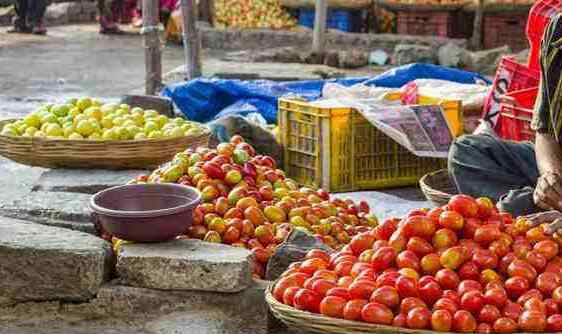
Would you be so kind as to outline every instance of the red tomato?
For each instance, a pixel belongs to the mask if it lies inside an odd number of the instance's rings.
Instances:
[[[394,327],[407,327],[407,315],[402,313],[399,314],[394,317],[394,319],[392,325]]]
[[[514,320],[514,321],[518,321],[519,317],[521,314],[523,310],[522,306],[516,303],[514,303],[510,301],[508,301],[505,305],[502,311],[504,317],[510,318]]]
[[[549,298],[544,300],[545,307],[547,316],[548,316],[559,313],[559,309],[558,305],[554,300]]]
[[[508,294],[511,298],[516,298],[520,296],[526,291],[529,289],[529,284],[528,282],[525,278],[517,276],[516,277],[512,277],[505,281],[505,287]]]
[[[400,275],[398,272],[386,272],[377,277],[376,281],[377,287],[386,286],[388,286],[395,287],[396,283],[396,281]]]
[[[430,282],[419,288],[420,297],[429,305],[433,305],[438,299],[442,297],[443,293],[443,292],[440,286],[437,282]]]
[[[440,310],[445,310],[451,314],[455,314],[458,309],[458,307],[457,303],[447,298],[442,298],[438,300],[437,300],[433,306],[433,311]]]
[[[506,291],[502,288],[494,288],[486,290],[486,291],[484,295],[484,299],[487,304],[493,305],[499,308],[503,307],[507,300],[508,299]]]
[[[522,331],[531,332],[543,332],[546,328],[547,323],[546,322],[546,318],[545,314],[538,311],[533,310],[531,311],[524,311],[519,318],[519,327]]]
[[[347,302],[344,298],[333,296],[328,296],[323,298],[320,304],[319,309],[320,313],[326,316],[337,318],[343,318],[343,311],[345,306]]]
[[[290,306],[294,306],[294,300],[295,294],[301,289],[298,287],[290,287],[286,289],[283,295],[283,303]]]
[[[325,296],[327,292],[331,289],[336,287],[336,283],[328,280],[322,279],[318,279],[317,281],[316,279],[312,285],[312,290],[316,292],[321,296]]]
[[[403,299],[400,305],[400,313],[407,315],[409,311],[417,307],[423,307],[427,308],[427,306],[421,299],[414,297],[408,297]]]
[[[391,325],[394,317],[392,311],[387,307],[381,304],[377,303],[367,303],[363,308],[361,312],[361,317],[363,321],[376,324],[387,325]]]
[[[372,294],[369,301],[382,304],[392,309],[396,308],[400,303],[400,298],[398,292],[394,287],[387,286],[383,286],[376,289]]]
[[[480,270],[477,264],[473,261],[468,261],[461,266],[458,271],[459,278],[462,280],[478,280],[480,276]]]
[[[458,275],[453,271],[449,269],[441,269],[436,273],[435,277],[438,282],[443,289],[456,289],[459,284],[460,280]]]
[[[347,302],[343,310],[343,318],[347,320],[361,320],[361,312],[364,306],[368,303],[366,300],[358,299],[354,299]]]
[[[419,294],[418,285],[415,279],[409,277],[401,276],[397,278],[395,287],[397,290],[401,298],[412,297],[417,297]]]
[[[474,313],[478,312],[483,307],[484,303],[484,297],[480,291],[471,290],[467,292],[463,295],[461,297],[460,308],[468,311]]]
[[[371,265],[372,263],[374,271],[381,271],[390,267],[391,267],[395,260],[396,256],[396,251],[391,247],[382,247],[376,251],[373,256],[371,260]]]
[[[459,310],[454,314],[453,319],[453,327],[455,331],[460,332],[465,332],[467,333],[475,331],[477,327],[477,323],[475,319],[471,313],[465,310]]]
[[[297,291],[294,297],[294,306],[296,309],[303,310],[311,312],[318,313],[321,300],[321,296],[315,292],[311,290],[305,289],[301,289]]]
[[[562,332],[562,315],[558,314],[553,314],[547,318],[547,330],[551,332]]]
[[[322,260],[327,263],[330,263],[330,255],[326,252],[322,250],[318,249],[312,249],[306,254],[305,259],[317,258]]]
[[[463,216],[467,218],[474,218],[478,216],[479,208],[478,204],[475,199],[469,196],[465,195],[455,195],[449,200],[448,205],[449,209],[455,211],[459,213]]]
[[[477,291],[481,292],[482,290],[482,286],[478,281],[472,280],[463,280],[459,285],[457,291],[458,295],[462,297],[466,292],[471,291]]]
[[[361,279],[354,282],[349,286],[348,290],[350,295],[352,299],[363,299],[368,300],[371,296],[374,291],[377,287],[375,282],[370,280]]]
[[[332,288],[326,292],[326,296],[336,296],[342,298],[343,298],[347,301],[351,299],[351,295],[349,294],[348,289],[340,287],[335,287],[333,288]]]
[[[517,329],[517,325],[516,321],[510,318],[506,317],[501,317],[503,318],[500,318],[495,321],[493,326],[494,332],[499,333],[503,333],[507,334],[515,332]]]
[[[427,308],[423,307],[416,307],[408,312],[406,322],[408,327],[412,329],[424,329],[429,327],[431,323],[432,314]]]
[[[365,233],[366,234],[361,234],[354,236],[351,240],[349,244],[353,252],[356,256],[358,256],[364,251],[371,248],[372,247],[374,242],[375,242],[375,238],[369,234]]]
[[[413,251],[406,250],[401,252],[397,255],[395,262],[396,261],[397,268],[410,268],[415,270],[419,272],[420,270],[420,261],[418,257]]]
[[[500,318],[501,316],[500,310],[495,306],[491,305],[484,305],[480,311],[478,317],[479,322],[484,322],[490,324],[494,324],[496,320]]]
[[[434,311],[431,317],[431,326],[432,330],[436,331],[445,332],[450,332],[452,328],[453,318],[450,312],[442,309],[439,309]]]
[[[547,295],[551,295],[556,288],[562,284],[562,280],[560,279],[560,275],[550,272],[545,272],[538,275],[535,285],[543,294]]]

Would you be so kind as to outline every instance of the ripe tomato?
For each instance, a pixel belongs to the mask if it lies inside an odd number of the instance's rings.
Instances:
[[[473,237],[474,241],[484,246],[486,246],[500,238],[501,234],[499,227],[491,225],[484,225],[477,228],[475,232]]]
[[[312,285],[312,290],[322,296],[325,296],[327,292],[331,289],[336,287],[336,283],[335,282],[324,279],[316,279]]]
[[[407,315],[402,313],[399,314],[394,317],[394,319],[392,325],[394,327],[403,327],[403,328],[407,327]]]
[[[449,248],[457,244],[458,240],[456,233],[452,230],[448,228],[443,228],[436,231],[432,239],[432,243],[434,248],[438,250],[441,250]]]
[[[551,240],[543,240],[541,241],[540,241],[534,245],[533,249],[542,255],[548,260],[550,260],[555,257],[558,253],[559,251],[559,247],[557,243]]]
[[[522,331],[533,332],[541,332],[545,330],[547,325],[546,318],[545,314],[534,310],[524,311],[519,318],[519,327]]]
[[[516,277],[512,277],[505,281],[505,287],[506,291],[511,298],[517,298],[523,294],[523,293],[529,289],[529,284],[528,282],[525,278],[517,276]]]
[[[490,324],[486,323],[479,323],[476,330],[477,333],[481,333],[485,334],[492,333],[492,327]]]
[[[421,299],[429,305],[433,305],[438,299],[442,297],[443,293],[443,292],[440,286],[437,282],[429,282],[419,288],[419,291]]]
[[[392,309],[396,308],[400,303],[400,298],[398,292],[394,287],[387,286],[383,286],[376,289],[372,294],[370,298],[370,302],[374,302],[382,304]]]
[[[495,268],[498,264],[498,257],[493,253],[489,250],[479,249],[474,252],[472,259],[477,266],[482,270],[487,269],[491,269]]]
[[[396,281],[396,283],[395,287],[397,290],[401,298],[412,297],[417,297],[419,294],[417,281],[411,277],[399,276]]]
[[[559,307],[562,307],[562,286],[558,286],[552,293],[552,299],[557,303]]]
[[[423,307],[427,308],[427,305],[421,299],[414,297],[408,297],[403,299],[400,305],[400,313],[407,315],[409,311],[417,307]]]
[[[299,287],[290,287],[286,289],[283,295],[283,303],[290,306],[294,306],[294,298],[296,294],[300,289]]]
[[[469,218],[473,218],[478,216],[479,208],[478,203],[472,197],[465,195],[455,195],[449,200],[448,204],[448,208],[459,213],[464,217]]]
[[[420,261],[418,257],[413,251],[405,250],[398,254],[395,260],[398,267],[399,268],[410,268],[415,270],[418,271],[420,270]]]
[[[460,305],[461,309],[467,310],[472,313],[477,313],[483,307],[484,303],[484,297],[480,291],[471,290],[462,295]]]
[[[461,266],[458,271],[459,278],[462,280],[478,280],[480,276],[480,271],[478,267],[474,261],[468,261]]]
[[[388,286],[395,287],[397,279],[401,275],[397,272],[385,272],[378,276],[376,280],[377,287],[386,286]]]
[[[416,307],[408,312],[406,322],[408,327],[412,329],[424,329],[429,327],[431,323],[432,315],[430,311],[425,307]]]
[[[335,296],[328,296],[323,298],[320,304],[319,309],[320,313],[326,316],[337,318],[343,318],[343,311],[347,301],[343,298]]]
[[[320,259],[327,263],[330,263],[330,255],[326,252],[322,250],[318,249],[313,249],[306,253],[305,259],[309,259],[316,258]]]
[[[541,300],[543,299],[543,297],[540,291],[536,289],[530,289],[523,294],[517,299],[517,303],[523,306],[529,299],[535,298]]]
[[[360,279],[362,280],[357,280],[352,283],[348,288],[349,293],[352,299],[363,299],[368,300],[371,296],[374,291],[377,287],[375,282],[370,280]]]
[[[556,288],[562,284],[562,280],[560,279],[560,275],[550,272],[545,272],[538,275],[535,285],[543,294],[547,295],[551,295]]]
[[[540,253],[536,251],[531,251],[526,254],[526,258],[525,259],[535,270],[539,272],[543,271],[547,264],[547,259]]]
[[[478,317],[479,322],[484,322],[490,324],[494,324],[496,320],[500,318],[501,317],[501,313],[499,309],[495,306],[491,305],[484,305],[480,311]]]
[[[463,216],[459,213],[455,211],[443,211],[439,217],[439,224],[441,227],[455,231],[458,231],[462,229],[464,225],[464,220]]]
[[[298,282],[287,277],[283,277],[276,283],[274,288],[273,289],[272,293],[275,299],[279,301],[279,302],[283,302],[283,295],[286,289],[290,288],[291,287],[298,287]]]
[[[551,332],[561,332],[562,330],[562,315],[558,314],[552,314],[554,315],[550,315],[547,319],[547,324],[546,329]]]
[[[351,272],[354,262],[350,261],[341,261],[335,265],[334,270],[339,276],[349,276]]]
[[[298,271],[308,274],[312,275],[315,272],[322,269],[327,269],[329,264],[325,261],[319,258],[312,258],[304,261],[302,263]]]
[[[367,304],[363,307],[361,313],[361,317],[363,321],[376,324],[387,325],[391,325],[394,317],[392,311],[387,307],[381,304],[372,302]]]
[[[458,309],[458,307],[457,303],[447,298],[441,298],[434,303],[433,308],[434,311],[439,310],[444,310],[448,312],[452,315],[455,314]]]
[[[351,296],[346,288],[339,287],[335,287],[333,288],[332,288],[326,292],[326,296],[336,296],[344,299],[347,301],[351,299]]]
[[[434,310],[434,311],[431,317],[431,326],[432,330],[436,331],[445,332],[450,332],[452,328],[453,317],[449,311],[442,309]]]
[[[491,216],[495,209],[493,203],[490,199],[485,197],[482,197],[475,200],[478,206],[478,217],[481,219],[486,219]]]
[[[419,237],[414,237],[410,238],[407,244],[406,249],[410,251],[415,253],[417,256],[422,257],[433,252],[433,246],[427,241]]]
[[[366,300],[358,299],[354,299],[347,302],[343,310],[343,318],[347,320],[360,320],[361,318],[361,312],[364,306],[367,305],[368,301]]]
[[[438,282],[443,289],[456,289],[459,284],[460,280],[458,274],[453,271],[449,269],[440,269],[435,275],[435,277]]]
[[[318,313],[321,300],[321,296],[315,292],[311,290],[305,289],[301,289],[297,291],[294,297],[294,306],[296,309],[303,310],[315,313]]]
[[[466,332],[466,333],[475,331],[477,327],[477,323],[475,319],[471,313],[465,310],[459,310],[454,314],[453,319],[453,327],[455,331],[460,332]]]
[[[434,234],[436,230],[436,224],[429,218],[425,216],[413,216],[407,218],[403,226],[403,230],[406,237],[413,237],[417,236],[426,239],[431,238]]]
[[[506,317],[503,317],[498,319],[494,322],[493,327],[494,332],[499,333],[503,333],[507,334],[515,332],[517,329],[517,325],[516,321],[510,318]]]
[[[485,291],[484,298],[485,303],[496,306],[496,307],[500,308],[504,306],[508,299],[506,291],[502,288],[492,288]]]
[[[358,256],[364,251],[371,248],[372,247],[374,242],[375,242],[375,238],[372,236],[366,233],[362,234],[358,234],[352,238],[350,243],[349,244],[353,252],[356,256]]]
[[[510,301],[508,301],[505,305],[502,311],[503,316],[509,318],[513,319],[514,321],[518,321],[519,317],[521,314],[523,310],[522,306],[516,303],[514,303]]]
[[[457,292],[456,292],[452,290],[445,290],[443,293],[443,298],[446,298],[451,300],[458,304],[460,303],[460,297]]]
[[[459,285],[457,291],[458,295],[462,297],[466,292],[473,291],[477,291],[481,292],[482,290],[482,286],[478,281],[472,280],[463,280]]]
[[[375,271],[381,271],[387,268],[391,267],[395,260],[396,256],[396,252],[394,248],[390,247],[382,247],[376,251],[371,259],[371,263]]]

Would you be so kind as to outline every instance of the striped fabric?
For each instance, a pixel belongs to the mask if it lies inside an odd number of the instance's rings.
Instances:
[[[562,72],[562,13],[558,13],[552,19],[544,34],[541,49],[541,77],[538,97],[536,102],[534,116],[531,125],[532,129],[538,132],[552,134],[558,141],[562,143],[562,115],[561,111],[562,103],[562,80],[561,76]]]

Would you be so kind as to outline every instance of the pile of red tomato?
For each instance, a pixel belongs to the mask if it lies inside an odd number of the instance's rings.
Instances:
[[[210,242],[222,243],[251,250],[256,261],[254,275],[263,278],[266,264],[277,246],[285,240],[292,229],[299,229],[309,233],[332,248],[338,249],[349,243],[352,237],[358,233],[367,231],[378,224],[377,218],[370,214],[369,205],[363,201],[357,204],[352,201],[333,198],[325,191],[298,187],[297,183],[286,177],[284,172],[277,168],[275,160],[270,157],[256,154],[255,149],[239,136],[233,136],[229,143],[221,143],[214,149],[203,147],[178,153],[171,163],[154,172],[150,177],[141,178],[137,181],[160,182],[174,182],[195,187],[201,192],[203,201],[194,211],[193,224],[186,232],[186,237],[200,239]]]
[[[476,199],[458,194],[445,206],[429,210],[414,210],[403,220],[389,219],[370,231],[354,236],[349,244],[333,255],[320,250],[311,250],[303,261],[292,264],[273,287],[272,294],[276,300],[298,309],[331,317],[406,328],[442,331],[496,333],[562,331],[562,258],[559,253],[559,241],[543,233],[543,226],[531,228],[526,220],[521,218],[514,221],[510,215],[498,213],[490,200],[484,198]]]

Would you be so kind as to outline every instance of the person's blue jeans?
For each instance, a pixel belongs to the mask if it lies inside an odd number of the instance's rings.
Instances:
[[[450,149],[448,166],[450,175],[455,182],[460,193],[478,197],[488,197],[497,203],[500,210],[512,213],[515,216],[530,214],[540,211],[540,208],[536,207],[533,200],[533,194],[539,175],[533,142],[518,142],[502,140],[486,134],[480,135],[465,135],[456,140]]]

